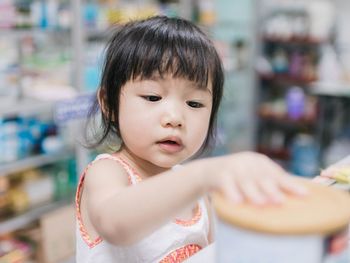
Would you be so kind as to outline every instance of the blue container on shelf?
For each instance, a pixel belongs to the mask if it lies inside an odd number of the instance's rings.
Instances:
[[[319,148],[316,144],[312,136],[305,134],[299,134],[295,139],[292,144],[291,149],[291,154],[290,171],[295,174],[300,176],[309,177],[313,177],[319,173]]]

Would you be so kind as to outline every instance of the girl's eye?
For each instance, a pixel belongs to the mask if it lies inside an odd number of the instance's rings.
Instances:
[[[146,100],[151,102],[155,102],[160,100],[162,98],[159,96],[150,95],[148,96],[141,96]]]
[[[188,101],[187,103],[190,107],[195,108],[201,108],[205,106],[201,103],[193,101]]]

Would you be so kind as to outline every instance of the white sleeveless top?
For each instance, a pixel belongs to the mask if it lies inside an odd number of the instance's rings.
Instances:
[[[209,244],[208,238],[209,228],[209,223],[208,214],[205,202],[202,197],[198,202],[195,215],[191,220],[185,221],[176,219],[168,223],[137,243],[130,246],[116,246],[106,241],[99,237],[92,241],[84,226],[81,215],[80,206],[80,202],[83,186],[85,174],[91,165],[100,160],[107,159],[111,159],[122,165],[128,174],[128,179],[131,186],[141,181],[141,177],[133,170],[129,164],[119,157],[114,156],[107,154],[101,154],[92,162],[87,167],[81,176],[76,195],[76,212],[77,218],[76,241],[76,263],[161,263],[178,263],[185,260]]]

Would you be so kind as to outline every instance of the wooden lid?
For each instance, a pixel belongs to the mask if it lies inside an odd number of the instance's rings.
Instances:
[[[302,197],[288,196],[286,201],[281,205],[274,205],[261,207],[246,203],[238,204],[232,203],[223,196],[219,194],[214,195],[213,200],[214,206],[219,218],[224,221],[235,226],[253,231],[273,234],[288,235],[322,234],[327,235],[335,232],[347,226],[350,222],[350,195],[346,192],[317,184],[305,179],[295,178],[306,186],[309,191],[308,195]]]

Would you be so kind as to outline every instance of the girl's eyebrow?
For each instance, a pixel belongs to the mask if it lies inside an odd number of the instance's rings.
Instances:
[[[210,96],[212,96],[212,90],[207,87],[201,86],[196,83],[197,82],[189,81],[189,87],[193,88],[195,90],[202,91],[206,93],[209,93]],[[146,80],[158,82],[156,81],[164,81],[165,79],[164,77],[159,74],[153,74],[152,76],[146,79]]]

